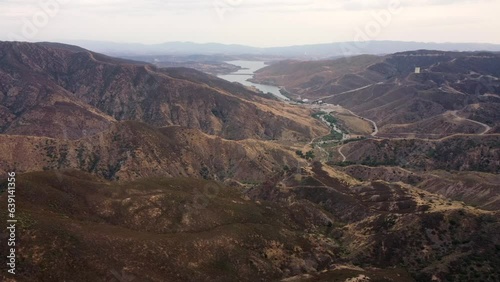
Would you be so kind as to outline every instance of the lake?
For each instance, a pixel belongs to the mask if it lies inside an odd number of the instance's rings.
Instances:
[[[237,60],[235,61],[227,61],[227,63],[239,66],[242,68],[236,72],[226,75],[219,75],[218,77],[226,80],[232,82],[237,82],[242,84],[246,86],[252,86],[256,88],[265,93],[270,93],[280,99],[285,100],[290,100],[280,93],[280,88],[275,86],[254,83],[247,80],[252,78],[254,74],[257,70],[261,69],[267,66],[264,62],[260,61],[251,61]]]

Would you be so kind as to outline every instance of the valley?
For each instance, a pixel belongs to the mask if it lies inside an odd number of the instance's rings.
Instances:
[[[253,87],[266,94],[270,93],[271,94],[282,100],[290,100],[281,93],[280,88],[274,86],[255,83],[248,80],[253,77],[254,73],[260,69],[264,68],[266,66],[264,62],[254,61],[228,61],[226,63],[240,67],[238,71],[231,73],[217,76],[220,78],[227,80],[231,82],[237,82],[249,87]]]
[[[192,63],[203,72],[172,63],[164,65],[110,57],[75,46],[53,43],[0,42],[0,204],[5,211],[7,173],[15,170],[19,216],[20,270],[19,281],[113,281],[115,273],[123,273],[137,281],[356,281],[359,277],[377,281],[495,281],[499,279],[500,249],[500,98],[500,55],[494,53],[415,51],[378,56],[366,55],[330,60],[274,62],[266,67],[263,61],[231,61],[224,57],[215,64]],[[0,248],[0,256],[5,259],[7,249]]]

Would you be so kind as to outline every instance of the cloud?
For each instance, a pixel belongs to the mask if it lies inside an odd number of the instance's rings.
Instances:
[[[389,7],[390,3],[395,1],[400,2],[402,7],[444,5],[453,5],[461,3],[477,3],[491,0],[385,0],[145,0],[141,1],[133,0],[65,0],[62,6],[65,9],[87,13],[106,13],[110,15],[123,13],[146,14],[181,13],[186,13],[205,10],[222,9],[238,9],[256,12],[317,12],[340,11],[357,11],[383,9]],[[0,15],[3,17],[13,17],[26,16],[33,13],[39,6],[41,1],[59,1],[57,0],[0,0]]]
[[[0,17],[4,19],[14,19],[31,15],[37,10],[36,3],[38,1],[24,0],[17,1],[11,0],[0,1]]]
[[[370,11],[386,9],[393,0],[139,0],[0,0],[0,33],[4,38],[9,31],[21,31],[26,18],[31,19],[35,13],[40,11],[40,1],[66,1],[61,6],[61,11],[38,35],[37,40],[44,40],[70,38],[76,39],[81,38],[99,40],[153,42],[182,40],[186,41],[239,43],[268,46],[352,40],[353,31],[374,19]],[[400,0],[401,6],[405,8],[400,16],[394,18],[395,23],[385,29],[380,38],[399,40],[441,40],[444,34],[449,35],[446,40],[463,41],[500,41],[497,33],[500,23],[495,13],[500,6],[500,0]],[[223,17],[219,16],[217,9],[226,9]]]

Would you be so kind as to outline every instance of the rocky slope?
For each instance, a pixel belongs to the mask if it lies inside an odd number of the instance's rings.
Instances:
[[[61,178],[50,172],[19,175],[18,180],[19,259],[20,265],[16,281],[117,281],[240,281],[274,281],[310,273],[318,276],[319,281],[330,281],[334,278],[359,276],[360,268],[344,264],[340,244],[324,231],[330,221],[329,215],[319,210],[311,210],[312,214],[305,215],[302,210],[307,207],[297,203],[293,208],[287,208],[268,202],[254,202],[244,198],[238,191],[224,187],[215,182],[187,179],[152,178],[120,184],[103,180],[81,172],[68,171],[61,174]],[[403,269],[361,269],[365,275],[384,278],[388,281],[413,281]],[[0,195],[2,206],[6,203],[6,193]],[[2,258],[6,257],[5,248],[0,248]],[[2,271],[1,278],[6,279],[6,273]],[[329,272],[332,267],[338,270]]]
[[[261,70],[255,77],[256,81],[264,82],[269,81],[285,87],[294,98],[301,97],[341,105],[364,117],[375,121],[378,125],[381,135],[389,137],[418,133],[424,134],[426,138],[437,138],[456,133],[468,133],[497,132],[500,121],[497,114],[500,110],[500,55],[493,53],[466,53],[431,51],[419,51],[398,53],[381,57],[360,56],[329,61],[309,62],[281,62]],[[421,68],[421,73],[414,73],[417,67]]]
[[[323,141],[329,131],[308,107],[285,104],[235,84],[187,68],[159,69],[147,64],[108,57],[72,46],[49,43],[0,43],[0,202],[5,212],[6,197],[4,176],[10,171],[16,171],[19,253],[18,281],[360,281],[498,281],[500,239],[498,170],[500,163],[496,92],[495,87],[471,96],[467,91],[480,85],[494,86],[498,75],[495,60],[490,54],[417,52],[380,57],[363,56],[342,62],[285,62],[270,66],[290,73],[281,78],[317,98],[329,90],[340,95],[329,98],[368,116],[380,123],[380,133],[372,135],[372,122],[348,112],[328,119],[342,127],[356,127],[361,138],[345,141]],[[421,77],[411,73],[416,63],[425,68]],[[0,257],[6,259],[6,248],[0,248]],[[2,272],[1,281],[11,279]],[[433,138],[419,137],[430,132]],[[466,133],[440,138],[455,132]],[[401,138],[385,139],[393,134]]]
[[[417,281],[431,281],[432,277],[446,281],[474,281],[478,280],[495,281],[499,275],[495,268],[498,261],[499,228],[498,211],[490,212],[469,207],[462,203],[452,201],[407,184],[386,182],[380,180],[361,182],[330,167],[315,163],[310,169],[285,173],[248,192],[251,197],[280,203],[286,207],[305,202],[314,207],[318,207],[332,215],[333,222],[326,232],[338,241],[343,248],[343,258],[358,265],[370,265],[383,268],[390,266],[401,266],[410,271]]]
[[[83,137],[77,123],[87,122],[90,126],[84,126],[89,134],[106,128],[109,120],[130,120],[141,121],[157,127],[177,125],[200,130],[206,133],[230,139],[244,139],[248,138],[294,140],[308,140],[324,131],[319,123],[312,119],[307,111],[292,111],[289,106],[277,101],[273,101],[243,87],[190,69],[157,69],[151,65],[108,57],[73,46],[48,43],[22,43],[0,42],[0,101],[2,106],[0,112],[2,133],[37,135],[53,137],[65,137],[59,131],[50,129],[61,127],[55,121],[68,120],[67,137]],[[45,131],[37,132],[41,122],[45,122]],[[75,111],[76,115],[68,114]]]
[[[144,177],[157,176],[204,178],[222,181],[237,180],[247,183],[262,181],[285,166],[296,165],[297,161],[292,149],[267,142],[252,140],[234,141],[207,135],[197,130],[174,126],[158,129],[143,123],[135,122],[121,122],[115,124],[108,130],[99,134],[76,140],[66,140],[41,137],[35,137],[0,135],[0,151],[3,157],[0,161],[0,172],[3,176],[8,171],[23,172],[68,169],[76,169],[92,173],[108,179],[127,181]]]
[[[382,179],[389,182],[400,182],[412,185],[420,189],[452,199],[456,201],[461,201],[468,205],[474,206],[486,210],[500,210],[500,175],[470,171],[461,171],[463,172],[438,170],[430,171],[420,171],[391,166],[382,166],[372,167],[361,165],[352,165],[345,167],[336,167],[359,181],[374,181]]]
[[[238,85],[189,69],[157,69],[147,64],[108,57],[73,46],[50,43],[16,43],[0,42],[0,115],[3,119],[0,125],[1,152],[0,171],[14,170],[24,172],[72,168],[92,173],[108,179],[127,180],[150,176],[184,176],[215,179],[223,181],[231,179],[250,183],[263,180],[274,171],[297,161],[288,147],[258,140],[279,140],[284,143],[300,140],[307,141],[327,133],[326,127],[311,117],[309,110],[292,107]]]
[[[443,139],[438,141],[434,140],[404,139],[380,140],[372,139],[349,143],[342,147],[342,151],[347,158],[347,162],[362,164],[373,166],[388,165],[421,170],[437,170],[435,169],[462,171],[476,171],[493,173],[498,174],[500,171],[500,136],[496,134],[481,136],[468,135],[463,136],[459,135]]]

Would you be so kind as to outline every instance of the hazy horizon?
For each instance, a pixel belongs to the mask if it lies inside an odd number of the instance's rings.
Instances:
[[[0,0],[0,40],[46,41],[65,42],[86,40],[125,43],[157,44],[168,42],[179,42],[234,44],[264,48],[269,47],[318,44],[367,40],[442,43],[473,43],[500,44],[500,20],[496,16],[496,11],[500,10],[500,0],[461,1],[435,0],[410,1],[404,0],[357,1],[295,0],[274,1],[266,0],[212,0],[168,1],[150,0],[139,3],[128,0],[81,0],[77,1],[61,0],[28,0],[22,1]]]
[[[76,42],[92,42],[99,43],[122,44],[136,44],[148,46],[159,45],[163,44],[176,43],[201,44],[199,45],[211,44],[232,45],[236,45],[255,48],[260,48],[289,47],[310,45],[334,44],[339,43],[354,42],[352,41],[323,42],[311,43],[299,43],[286,45],[264,46],[258,46],[245,44],[226,42],[198,42],[186,40],[187,41],[168,41],[149,43],[140,42],[114,41],[95,40],[83,39],[58,39],[51,41],[37,41],[41,42],[68,43],[69,44]],[[436,41],[414,41],[394,40],[388,39],[386,40],[373,40],[373,42],[397,42],[412,43],[435,44],[475,44],[496,45],[500,45],[500,43],[482,42],[475,42],[459,41],[455,42],[443,41],[442,42]]]

